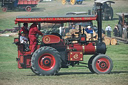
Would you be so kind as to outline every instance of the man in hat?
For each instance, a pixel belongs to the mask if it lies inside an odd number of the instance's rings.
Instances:
[[[33,23],[30,27],[29,32],[29,37],[31,48],[31,53],[32,55],[35,50],[36,50],[37,40],[36,34],[42,35],[43,37],[43,33],[39,31],[37,27],[37,23]]]
[[[93,34],[93,28],[92,30],[91,26],[89,26],[84,30],[88,33]]]
[[[88,33],[91,34],[91,38],[89,39],[93,40],[93,28],[92,30],[91,26],[89,26],[84,30]]]

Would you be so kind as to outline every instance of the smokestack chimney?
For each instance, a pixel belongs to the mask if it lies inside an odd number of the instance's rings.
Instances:
[[[98,30],[98,42],[101,43],[102,41],[102,3],[96,3],[97,9],[97,18]]]

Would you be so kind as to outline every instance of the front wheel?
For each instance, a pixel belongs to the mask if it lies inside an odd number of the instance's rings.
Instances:
[[[88,66],[89,70],[93,73],[95,73],[93,69],[92,68],[92,60],[93,60],[95,56],[93,56],[89,59],[88,64]]]
[[[25,9],[27,12],[31,12],[32,10],[31,6],[26,6]]]
[[[80,5],[81,5],[83,1],[79,1],[79,2],[76,3]]]
[[[2,11],[5,12],[7,11],[7,7],[2,7]]]
[[[32,56],[31,60],[32,70],[35,74],[40,75],[55,75],[60,70],[61,66],[61,61],[59,52],[55,49],[54,48],[45,46],[46,47],[42,47],[36,51],[34,53]]]
[[[113,67],[113,63],[111,59],[111,58],[103,54],[100,54],[96,56],[92,61],[92,69],[93,69],[95,73],[100,74],[106,74],[110,73]]]

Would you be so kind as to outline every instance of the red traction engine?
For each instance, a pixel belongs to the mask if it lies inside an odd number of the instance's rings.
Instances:
[[[35,7],[38,3],[39,0],[1,0],[0,2],[2,2],[1,5],[3,12],[6,12],[8,10],[12,10],[16,8],[23,9],[24,9],[29,12],[32,10],[32,7]]]
[[[102,26],[102,20],[100,16],[101,16],[101,10],[98,10],[97,15],[85,15],[73,16],[75,15],[69,16],[62,16],[40,17],[33,17],[29,16],[26,17],[20,16],[16,18],[15,23],[18,23],[20,29],[20,23],[35,23],[33,22],[39,23],[38,26],[40,30],[41,28],[40,23],[60,23],[62,24],[68,22],[88,22],[93,20],[97,20],[98,30],[98,41],[88,41],[86,40],[86,36],[83,28],[83,34],[81,31],[81,27],[79,24],[79,32],[77,32],[78,35],[80,35],[76,38],[72,36],[72,38],[63,39],[60,35],[56,33],[52,33],[44,35],[40,43],[38,43],[37,48],[37,49],[32,56],[30,51],[26,52],[24,49],[24,45],[19,42],[19,38],[15,38],[14,41],[18,48],[18,59],[17,57],[18,64],[18,68],[23,69],[27,68],[31,68],[31,69],[35,74],[40,75],[53,75],[57,74],[61,67],[62,68],[68,68],[69,66],[73,66],[81,64],[86,64],[83,62],[85,57],[84,55],[92,55],[88,61],[88,66],[89,70],[93,73],[101,74],[105,74],[110,73],[113,67],[113,64],[111,58],[105,55],[106,51],[106,47],[105,43],[102,42],[102,34],[101,30]],[[101,5],[103,4],[98,4],[99,8],[101,8]],[[77,41],[77,43],[73,43],[72,41]],[[31,45],[29,47],[31,50]]]

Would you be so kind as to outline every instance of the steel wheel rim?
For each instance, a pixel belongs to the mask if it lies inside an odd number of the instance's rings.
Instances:
[[[101,72],[105,72],[109,70],[110,66],[110,61],[108,59],[104,58],[99,58],[96,62],[96,69]]]
[[[4,6],[2,9],[3,12],[6,12],[7,10],[6,6],[5,8]]]
[[[27,7],[26,9],[29,13],[31,11],[31,7]]]
[[[38,62],[40,68],[46,71],[48,71],[54,68],[56,61],[53,55],[49,54],[48,52],[47,54],[43,54],[43,55],[39,57]]]

